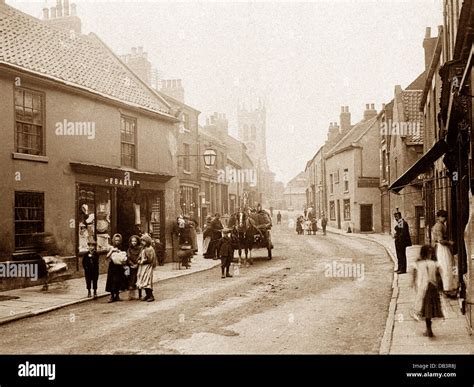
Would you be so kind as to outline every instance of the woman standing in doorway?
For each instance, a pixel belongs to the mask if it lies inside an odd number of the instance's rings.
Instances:
[[[453,242],[449,241],[447,235],[447,229],[445,223],[447,219],[447,211],[443,210],[439,210],[437,213],[437,221],[432,230],[432,242],[435,248],[436,256],[441,268],[441,276],[443,284],[443,289],[445,294],[450,297],[456,297],[457,291],[457,287],[455,283],[453,272],[454,260],[450,248],[453,244]]]

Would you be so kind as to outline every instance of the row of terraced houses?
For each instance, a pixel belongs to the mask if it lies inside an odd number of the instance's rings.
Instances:
[[[2,0],[0,6],[0,107],[2,139],[0,143],[1,170],[0,243],[0,260],[26,259],[31,250],[35,232],[51,232],[55,237],[60,253],[80,275],[79,257],[87,248],[87,236],[97,239],[99,253],[105,251],[113,233],[121,233],[125,239],[137,232],[147,232],[165,243],[167,261],[172,260],[171,228],[180,214],[191,215],[202,227],[207,215],[232,213],[245,204],[253,206],[260,202],[269,206],[274,176],[265,162],[265,106],[262,100],[255,109],[239,108],[239,140],[229,135],[227,117],[217,112],[208,117],[204,125],[199,125],[200,111],[184,102],[184,88],[180,79],[160,80],[158,88],[155,70],[142,47],[133,48],[129,54],[118,56],[94,33],[83,34],[75,5],[58,0],[55,7],[43,9],[43,19],[34,18],[8,5]],[[214,165],[206,164],[203,154],[210,149],[217,155]]]

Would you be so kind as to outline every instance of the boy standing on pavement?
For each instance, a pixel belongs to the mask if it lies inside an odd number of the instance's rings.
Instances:
[[[229,228],[225,228],[222,232],[223,232],[223,237],[219,240],[217,249],[219,258],[221,259],[221,270],[222,274],[221,278],[232,277],[232,276],[229,272],[230,267],[233,257],[233,248],[231,243],[230,234],[231,230]]]

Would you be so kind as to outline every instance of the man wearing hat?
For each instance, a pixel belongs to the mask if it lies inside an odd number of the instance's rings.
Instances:
[[[233,256],[234,251],[231,242],[230,236],[231,228],[225,228],[222,230],[223,236],[219,241],[217,249],[218,255],[221,260],[221,270],[222,274],[221,278],[232,277],[229,271],[232,262]]]
[[[410,246],[412,245],[409,231],[409,227],[406,221],[402,217],[401,213],[397,210],[394,214],[394,217],[397,223],[395,227],[395,236],[394,234],[397,259],[398,263],[398,267],[396,273],[401,274],[406,273],[407,265],[406,251],[406,247]]]

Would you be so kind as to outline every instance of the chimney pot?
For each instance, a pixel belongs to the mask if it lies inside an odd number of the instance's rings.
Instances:
[[[425,38],[431,38],[431,27],[426,27],[425,34]]]

